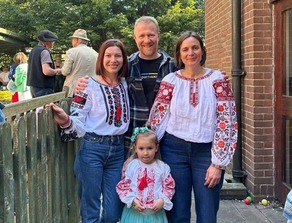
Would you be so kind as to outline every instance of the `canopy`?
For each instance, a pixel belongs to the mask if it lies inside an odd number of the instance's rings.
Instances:
[[[0,28],[0,52],[3,53],[11,54],[12,55],[19,51],[24,51],[25,49],[25,48],[30,46],[30,41],[32,41],[32,40],[24,36],[13,32],[3,28]]]

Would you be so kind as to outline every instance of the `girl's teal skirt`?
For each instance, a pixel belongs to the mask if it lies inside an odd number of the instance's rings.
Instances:
[[[165,211],[166,210],[162,209],[157,212],[153,212],[147,213],[147,211],[146,211],[143,213],[138,212],[134,210],[131,208],[127,208],[127,206],[125,206],[123,210],[122,216],[121,219],[121,223],[168,223]]]

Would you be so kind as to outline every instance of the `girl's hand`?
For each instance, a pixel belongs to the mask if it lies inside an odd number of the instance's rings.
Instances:
[[[159,200],[156,200],[152,208],[152,210],[156,212],[163,208],[164,202],[165,201],[161,198],[157,199]]]
[[[142,212],[144,209],[142,202],[140,201],[136,198],[133,200],[132,207],[133,209],[138,212]]]
[[[207,188],[212,188],[216,186],[220,181],[221,177],[221,174],[222,170],[215,167],[211,164],[207,170],[206,176],[205,179],[205,183],[204,185],[209,187]]]
[[[53,103],[50,103],[50,107],[51,107],[54,114],[54,120],[57,124],[61,125],[68,121],[68,114],[66,114],[64,110]]]

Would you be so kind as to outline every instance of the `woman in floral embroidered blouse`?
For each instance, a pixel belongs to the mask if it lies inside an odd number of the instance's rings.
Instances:
[[[100,47],[99,54],[96,64],[96,75],[89,79],[87,87],[82,91],[76,94],[71,106],[71,115],[69,116],[60,108],[52,103],[51,106],[54,112],[54,118],[61,128],[61,138],[65,141],[81,138],[74,165],[74,171],[78,181],[79,193],[81,204],[81,209],[82,223],[100,222],[115,223],[119,220],[122,212],[123,206],[116,192],[115,187],[121,178],[121,171],[124,159],[124,133],[127,131],[129,123],[129,106],[127,85],[124,77],[128,71],[128,66],[126,52],[124,45],[118,40],[114,39],[106,40]],[[103,212],[100,218],[101,202],[101,193],[103,197]]]
[[[176,192],[173,198],[173,208],[167,213],[169,222],[189,223],[191,216],[191,193],[193,188],[195,198],[196,208],[197,222],[202,223],[215,223],[217,219],[217,212],[219,208],[220,192],[223,183],[224,169],[230,162],[236,148],[237,136],[237,127],[235,103],[232,91],[221,72],[203,67],[206,59],[206,50],[200,36],[193,32],[186,32],[179,37],[176,45],[175,54],[175,64],[182,69],[167,75],[162,81],[149,117],[149,123],[152,130],[156,131],[159,141],[161,138],[161,152],[162,160],[170,166],[173,177],[176,183]]]

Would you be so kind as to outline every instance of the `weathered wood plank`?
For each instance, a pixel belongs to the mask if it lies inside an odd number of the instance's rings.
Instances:
[[[39,188],[38,179],[38,170],[37,143],[36,121],[36,116],[35,112],[29,112],[27,115],[27,143],[28,159],[27,157],[28,163],[28,180],[29,202],[29,215],[30,223],[36,223],[41,222],[39,217],[39,213],[38,206],[39,208],[38,195]]]
[[[14,190],[13,169],[13,165],[12,144],[11,127],[9,123],[2,123],[0,126],[0,179],[2,183],[0,185],[0,223],[13,222],[14,220]]]
[[[14,131],[13,138],[14,142],[13,144],[14,162],[13,160],[14,166],[15,192],[15,201],[16,223],[23,223],[28,222],[27,198],[27,170],[26,147],[26,129],[25,122],[23,117],[19,116],[14,122],[14,127],[13,125]]]
[[[49,218],[48,209],[48,180],[47,176],[48,174],[47,161],[48,163],[47,152],[46,131],[47,127],[46,118],[46,110],[42,110],[37,114],[38,118],[38,125],[37,129],[38,137],[38,152],[40,153],[39,160],[39,167],[38,165],[39,173],[39,198],[39,203],[41,215],[40,220],[41,218],[43,223],[47,223],[51,222]]]
[[[66,94],[65,90],[61,92],[44,96],[27,100],[14,103],[11,103],[5,106],[6,107],[2,110],[6,118],[9,118],[16,115],[21,114],[28,111],[33,110],[39,107],[43,106],[52,102],[60,101],[60,100],[65,98]]]

